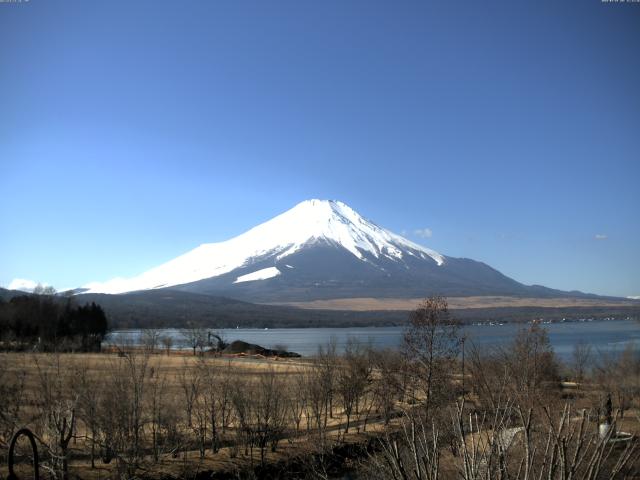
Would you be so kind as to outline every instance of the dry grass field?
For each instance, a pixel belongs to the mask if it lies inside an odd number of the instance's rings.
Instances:
[[[610,307],[639,305],[639,301],[631,300],[614,300],[567,298],[524,298],[497,296],[473,296],[471,297],[448,297],[448,304],[450,309],[490,308],[511,307],[550,307],[554,308],[569,307]],[[423,300],[419,298],[406,299],[396,298],[346,298],[342,299],[317,300],[305,302],[290,302],[283,304],[300,308],[311,309],[370,311],[411,311]]]
[[[197,355],[173,352],[169,355],[161,351],[152,354],[136,351],[123,354],[113,353],[83,354],[1,353],[2,379],[19,387],[18,410],[19,426],[27,426],[38,436],[42,450],[57,451],[56,438],[61,432],[47,423],[52,413],[67,409],[67,417],[75,416],[72,439],[65,454],[69,459],[68,470],[79,478],[120,478],[130,462],[136,461],[136,470],[150,478],[165,476],[183,478],[199,471],[234,472],[247,470],[263,463],[272,464],[307,455],[318,448],[318,443],[360,442],[382,427],[382,418],[373,412],[373,396],[358,401],[365,410],[351,414],[349,431],[345,433],[346,417],[337,397],[329,407],[325,398],[315,398],[316,409],[300,402],[312,399],[303,390],[313,390],[313,384],[319,381],[316,365],[300,359],[268,359],[257,357]],[[134,460],[129,452],[104,464],[105,446],[117,441],[109,436],[125,435],[124,442],[132,442],[131,428],[138,429],[139,449]],[[245,429],[273,428],[265,437],[247,439]],[[258,401],[252,406],[244,405],[262,396],[270,396],[271,405]],[[217,422],[216,451],[212,447],[212,422]],[[90,459],[91,441],[96,435],[94,468]],[[140,401],[140,410],[119,403]],[[123,418],[123,425],[113,425],[108,418]],[[114,390],[119,390],[114,402],[108,402]],[[3,464],[0,468],[0,478],[8,473]],[[0,454],[4,457],[6,445],[0,444]],[[95,412],[87,406],[94,399]],[[130,424],[136,415],[140,417],[137,424]],[[22,465],[21,470],[28,471],[28,465]],[[240,419],[245,414],[252,419]],[[119,427],[126,432],[116,433]]]
[[[500,478],[498,469],[487,478],[482,469],[497,469],[500,461],[516,470],[522,464],[548,479],[569,480],[545,469],[565,470],[563,463],[575,451],[588,452],[574,468],[578,478],[622,478],[640,470],[640,403],[640,355],[631,347],[620,356],[595,359],[577,355],[573,365],[557,365],[545,331],[537,325],[521,331],[508,349],[468,350],[463,366],[454,347],[456,326],[429,322],[430,305],[422,317],[414,315],[404,352],[377,350],[349,341],[342,356],[330,344],[311,359],[285,359],[211,353],[176,352],[153,348],[116,347],[116,351],[97,353],[0,353],[0,479],[6,476],[7,447],[13,431],[26,426],[36,435],[41,457],[41,478],[71,479],[194,478],[339,478],[346,470],[357,469],[359,478],[403,478],[397,468],[419,460],[432,475],[417,480]],[[599,441],[598,428],[604,422],[614,422],[618,431],[631,433],[630,442],[609,449],[609,437]],[[28,476],[29,468],[25,439],[19,442],[19,471]],[[597,468],[590,468],[588,458],[602,456]],[[568,449],[563,458],[549,444]],[[508,478],[527,480],[535,477],[518,474]],[[466,472],[467,466],[475,464],[479,467]]]

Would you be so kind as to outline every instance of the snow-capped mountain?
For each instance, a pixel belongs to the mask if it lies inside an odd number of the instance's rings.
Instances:
[[[363,262],[369,261],[369,257],[378,258],[382,256],[399,262],[407,255],[426,259],[430,258],[439,265],[444,264],[444,257],[435,251],[425,248],[368,221],[344,203],[337,201],[314,200],[303,201],[290,210],[228,241],[202,245],[181,256],[131,279],[116,278],[105,283],[92,283],[85,286],[87,293],[118,293],[175,286],[222,275],[239,268],[245,268],[268,256],[278,261],[316,243],[326,243],[341,247]],[[278,267],[272,266],[251,273],[239,276],[234,283],[267,279],[282,274]]]
[[[307,200],[278,216],[228,241],[202,245],[172,260],[133,278],[118,278],[102,283],[91,283],[82,288],[83,293],[107,293],[114,294],[144,290],[172,288],[191,292],[224,295],[256,301],[285,301],[364,296],[393,297],[410,297],[436,293],[447,295],[507,295],[531,293],[527,289],[543,287],[527,287],[501,274],[485,264],[471,260],[447,257],[370,222],[341,201]]]

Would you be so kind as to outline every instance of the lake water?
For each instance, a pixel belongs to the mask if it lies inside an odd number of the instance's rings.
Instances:
[[[264,329],[224,329],[218,330],[227,342],[241,340],[270,348],[281,346],[288,350],[307,356],[315,354],[319,346],[326,345],[334,338],[339,349],[343,349],[350,336],[362,342],[368,342],[377,348],[396,348],[402,343],[403,327],[355,327],[353,328],[300,328]],[[592,321],[555,323],[542,325],[547,329],[553,349],[561,359],[570,359],[575,344],[581,341],[591,345],[594,353],[601,351],[622,351],[629,343],[634,343],[640,348],[640,323],[630,320]],[[465,325],[462,330],[468,339],[467,346],[472,342],[477,345],[503,345],[511,341],[520,329],[527,326],[526,324],[507,323],[502,325]],[[143,330],[113,331],[107,338],[105,343],[119,343],[124,340],[139,345]],[[161,331],[161,335],[169,335],[174,338],[174,347],[187,348],[180,329],[166,329]]]

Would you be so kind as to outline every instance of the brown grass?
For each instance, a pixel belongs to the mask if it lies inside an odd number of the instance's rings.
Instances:
[[[236,472],[260,464],[260,452],[256,447],[251,455],[244,455],[243,451],[233,458],[230,447],[222,447],[215,455],[209,450],[204,458],[200,458],[197,450],[181,451],[177,459],[168,454],[162,456],[159,463],[154,463],[151,457],[146,457],[140,472],[148,478],[171,476],[178,478],[192,477],[198,471],[217,471]],[[300,359],[272,359],[236,356],[207,356],[206,360],[211,366],[225,368],[231,364],[235,378],[242,378],[255,382],[269,370],[292,378],[311,367],[310,363]],[[39,390],[39,370],[58,371],[52,364],[53,355],[38,353],[0,353],[0,364],[9,374],[13,371],[25,373],[25,405],[21,415],[25,418],[35,418],[36,412],[29,399],[34,398]],[[160,350],[156,353],[149,355],[148,367],[153,369],[169,381],[165,386],[167,394],[173,398],[176,408],[180,408],[181,397],[180,374],[187,369],[195,368],[200,357],[172,352],[169,356]],[[77,442],[72,440],[70,470],[73,478],[92,479],[115,478],[116,461],[105,466],[98,458],[95,469],[91,468],[88,456],[89,447],[82,438],[88,433],[83,423],[79,420],[76,431]],[[122,359],[115,353],[59,354],[60,370],[66,376],[66,381],[73,381],[73,373],[84,367],[94,379],[108,375],[111,368]],[[295,425],[290,425],[291,437],[281,441],[276,452],[267,451],[266,458],[268,463],[284,461],[314,451],[314,445],[306,433],[306,417],[302,418],[300,433],[295,433]],[[350,433],[345,436],[341,429],[346,419],[336,406],[333,418],[327,421],[327,437],[354,443],[364,441],[368,434],[361,434],[357,427],[352,428]],[[382,427],[382,421],[372,421],[367,426],[367,431],[374,432]],[[20,465],[19,471],[26,477],[31,473],[30,465]],[[1,464],[0,469],[0,478],[7,476],[6,464]],[[26,426],[35,427],[26,421]]]
[[[499,296],[472,296],[470,297],[449,297],[447,300],[449,309],[493,308],[502,307],[550,307],[554,308],[571,307],[614,307],[640,305],[639,301],[627,300],[609,300],[570,298],[522,298]],[[279,304],[308,309],[345,310],[359,311],[412,310],[424,299],[418,298],[405,299],[401,298],[347,298],[343,299],[336,299],[318,300],[303,302],[289,302]]]

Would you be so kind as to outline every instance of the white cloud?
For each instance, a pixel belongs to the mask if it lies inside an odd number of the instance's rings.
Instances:
[[[25,292],[33,292],[34,290],[39,284],[43,287],[49,287],[50,285],[46,283],[37,282],[32,280],[16,278],[11,281],[7,288],[10,290],[17,290]]]
[[[7,288],[10,290],[17,290],[29,292],[33,291],[38,284],[39,283],[32,280],[16,278],[11,281]]]
[[[627,296],[628,299],[636,300],[640,300],[640,295],[636,296]]]
[[[433,233],[431,229],[429,228],[424,228],[420,229],[416,229],[413,233],[417,236],[418,236],[422,238],[431,238]]]
[[[608,235],[604,234],[596,234],[594,237],[595,240],[606,240],[608,237]]]

